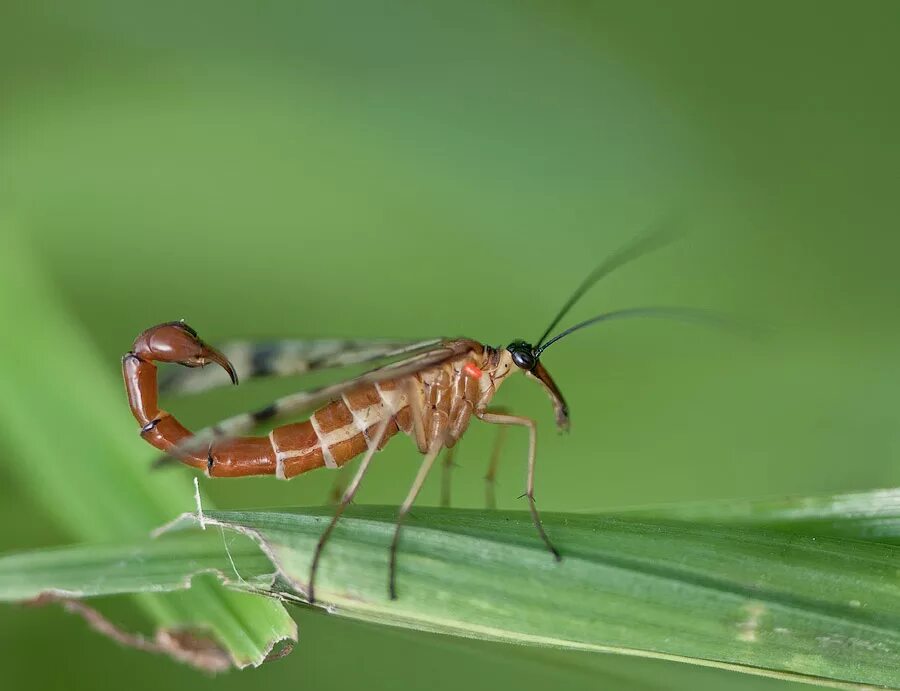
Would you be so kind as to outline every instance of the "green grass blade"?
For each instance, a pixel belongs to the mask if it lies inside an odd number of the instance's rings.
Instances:
[[[47,593],[66,598],[85,598],[126,594],[172,592],[189,588],[194,577],[203,574],[213,574],[232,587],[252,591],[270,591],[274,578],[274,566],[251,539],[232,533],[228,533],[226,553],[223,536],[219,529],[168,536],[164,539],[144,539],[128,543],[88,544],[14,553],[0,557],[0,602],[24,602],[36,599]]]
[[[626,512],[618,515],[547,514],[545,524],[566,557],[560,565],[552,561],[536,538],[528,514],[420,508],[404,531],[399,569],[400,599],[392,603],[386,596],[387,548],[393,527],[395,507],[355,507],[339,526],[322,562],[318,594],[334,614],[388,625],[525,644],[639,655],[843,687],[900,685],[900,547],[839,537],[807,536],[752,526],[651,518]],[[207,520],[229,529],[227,552],[219,529],[197,531],[195,516],[183,516],[163,538],[119,545],[73,547],[0,557],[0,600],[19,601],[56,591],[88,596],[182,588],[196,574],[213,573],[233,588],[295,599],[302,597],[313,547],[330,514],[327,508],[285,512],[210,512]],[[894,521],[899,514],[857,495],[860,510]],[[793,500],[807,506],[832,506],[826,499]],[[784,506],[774,506],[772,516],[783,515]],[[861,515],[847,514],[851,523]]]
[[[128,412],[121,385],[114,380],[116,366],[99,362],[85,335],[61,306],[20,239],[6,228],[0,234],[0,315],[7,331],[0,343],[0,360],[9,365],[4,370],[0,400],[0,430],[3,450],[0,459],[22,493],[53,517],[62,531],[76,541],[120,541],[138,538],[185,510],[192,498],[189,476],[148,472],[150,454],[136,443],[135,425]],[[278,641],[296,638],[296,625],[280,604],[267,598],[239,596],[219,585],[203,581],[186,593],[169,595],[141,595],[135,599],[157,628],[198,629],[208,632],[238,666],[259,665]]]
[[[812,497],[796,497],[762,500],[694,503],[634,510],[628,515],[675,519],[694,522],[713,522],[723,525],[740,525],[786,531],[802,534],[851,538],[900,545],[900,488]]]
[[[545,524],[566,557],[557,565],[541,547],[526,513],[420,509],[404,532],[398,578],[401,599],[392,603],[386,597],[387,553],[395,512],[393,508],[366,507],[341,523],[322,565],[318,594],[341,615],[440,632],[526,643],[662,657],[774,675],[793,675],[837,682],[900,686],[900,550],[894,546],[843,539],[800,536],[763,529],[620,517],[567,514],[546,515]],[[299,590],[306,581],[312,549],[328,515],[305,511],[294,513],[214,512],[212,518],[255,537]]]

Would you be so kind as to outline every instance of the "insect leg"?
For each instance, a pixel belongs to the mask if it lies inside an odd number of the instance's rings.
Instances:
[[[454,459],[456,446],[446,448],[442,464],[441,493],[441,506],[449,508],[451,504],[451,480],[454,463]]]
[[[396,588],[396,570],[397,552],[402,524],[411,507],[419,493],[430,470],[442,446],[442,439],[434,439],[431,448],[425,456],[418,473],[405,499],[398,512],[394,533],[390,549],[389,584],[389,593],[392,600],[397,599]]]
[[[380,423],[368,449],[363,457],[352,481],[345,491],[329,524],[319,539],[314,554],[310,570],[308,590],[308,600],[311,605],[315,602],[314,583],[323,550],[339,519],[347,507],[352,501],[375,453],[378,449],[383,439],[388,426],[392,419],[389,415]]]
[[[485,507],[490,510],[496,510],[496,498],[495,493],[496,479],[496,475],[500,460],[502,448],[506,437],[507,427],[502,425],[497,428],[497,432],[492,450],[487,472],[484,478],[485,482]],[[509,413],[509,409],[504,406],[497,406],[489,409],[489,413],[505,415]]]
[[[536,423],[531,419],[526,417],[486,412],[477,414],[480,419],[491,424],[516,425],[527,427],[529,431],[529,447],[528,466],[525,497],[527,497],[533,522],[539,535],[549,551],[553,554],[557,561],[562,560],[559,552],[550,540],[543,527],[534,499],[534,483],[536,456]]]
[[[327,503],[334,505],[339,504],[342,498],[347,486],[344,480],[345,474],[349,466],[345,464],[339,467],[335,473],[335,477],[328,494]]]
[[[418,448],[422,454],[430,450],[427,443],[422,409],[424,404],[419,394],[419,388],[412,377],[407,377],[404,383],[404,387],[413,423],[413,437]]]
[[[496,475],[499,464],[502,449],[508,428],[505,426],[498,427],[493,447],[487,472],[484,478],[485,482],[485,505],[487,509],[496,510],[496,498],[495,493]]]

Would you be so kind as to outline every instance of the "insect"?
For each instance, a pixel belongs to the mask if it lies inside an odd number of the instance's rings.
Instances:
[[[396,568],[400,529],[441,449],[453,447],[466,431],[473,417],[490,424],[526,428],[529,438],[525,492],[530,514],[539,538],[557,561],[562,557],[544,528],[535,501],[536,425],[533,419],[492,409],[490,405],[501,384],[517,371],[541,385],[553,406],[557,428],[564,430],[569,427],[569,410],[561,392],[540,358],[557,341],[587,326],[615,319],[639,316],[697,317],[698,311],[683,308],[649,307],[610,311],[581,322],[548,339],[551,332],[587,290],[612,270],[669,241],[667,235],[652,234],[640,238],[603,262],[585,278],[535,344],[519,340],[498,348],[469,339],[437,339],[415,342],[372,342],[296,341],[280,347],[244,345],[232,352],[232,358],[201,340],[196,332],[182,321],[162,323],[141,333],[121,362],[130,408],[140,427],[140,435],[153,446],[214,478],[270,474],[285,480],[321,467],[338,468],[359,455],[363,456],[355,476],[343,494],[332,519],[317,544],[311,565],[307,601],[315,603],[315,578],[323,549],[339,518],[354,497],[376,451],[401,431],[411,437],[424,459],[398,514],[390,548],[389,595],[396,599]],[[239,382],[235,359],[246,376],[290,374],[345,365],[376,362],[381,365],[355,378],[325,387],[289,395],[253,413],[239,415],[195,434],[158,405],[157,361],[199,369],[214,362],[226,371],[235,385]],[[306,420],[275,426],[266,436],[248,436],[257,426],[311,413]],[[209,379],[184,377],[169,383],[183,390],[209,388]]]

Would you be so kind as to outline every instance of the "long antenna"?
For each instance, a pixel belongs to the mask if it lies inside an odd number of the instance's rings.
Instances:
[[[678,235],[671,220],[646,232],[621,248],[605,260],[586,277],[563,306],[537,342],[535,346],[539,353],[541,345],[550,333],[558,324],[576,302],[597,282],[621,266],[664,246],[675,240]]]
[[[695,323],[702,323],[717,326],[727,326],[732,322],[724,315],[707,310],[683,307],[654,306],[656,307],[642,307],[621,309],[605,313],[579,323],[565,330],[548,341],[542,346],[537,348],[534,353],[535,359],[551,345],[568,335],[587,326],[601,322],[616,319],[638,317],[660,317]]]

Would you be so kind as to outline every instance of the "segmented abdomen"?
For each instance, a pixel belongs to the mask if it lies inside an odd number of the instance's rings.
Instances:
[[[390,418],[380,443],[379,449],[400,430],[409,433],[412,428],[412,421],[405,394],[399,389],[396,382],[389,381],[363,386],[346,394],[315,412],[307,421],[286,425],[273,429],[268,436],[275,454],[277,476],[286,479],[319,467],[337,468],[351,460],[374,444],[379,427],[386,417]]]
[[[494,387],[486,378],[474,377],[463,370],[469,355],[419,372],[399,381],[391,380],[360,386],[319,409],[306,421],[276,427],[265,437],[246,437],[214,442],[208,471],[211,476],[238,476],[252,474],[273,474],[284,480],[320,467],[338,468],[370,448],[375,442],[380,423],[389,418],[379,448],[399,431],[411,435],[420,451],[425,454],[435,443],[452,447],[466,429],[477,406],[488,398]],[[422,434],[416,434],[407,391],[416,397],[422,416]]]
[[[475,396],[481,388],[473,381],[471,387],[459,379],[465,359],[482,355],[483,346],[465,339],[447,341],[439,348],[424,352],[379,370],[397,378],[380,381],[370,372],[362,383],[346,391],[343,385],[283,398],[259,411],[227,420],[211,429],[212,435],[195,435],[158,404],[157,362],[173,362],[196,368],[215,362],[227,371],[234,383],[239,381],[233,365],[221,352],[201,341],[194,330],[181,322],[166,322],[142,332],[122,359],[123,377],[131,411],[141,427],[141,436],[155,447],[193,467],[205,469],[209,476],[228,477],[272,474],[286,479],[320,466],[338,467],[378,443],[380,447],[398,431],[413,432],[412,410],[416,410],[415,443],[423,453],[435,445],[450,445],[465,428],[474,406]],[[339,397],[315,412],[308,421],[278,427],[265,436],[235,436],[261,422],[302,409],[305,401],[321,400],[326,391]],[[401,351],[379,350],[384,357],[427,347],[428,342],[403,346]],[[481,370],[471,363],[470,376],[481,379]],[[452,361],[442,360],[447,352],[459,354]],[[376,438],[383,426],[384,432],[380,444]],[[479,400],[486,402],[486,391],[481,391]],[[416,369],[416,362],[421,362],[424,369]],[[414,399],[407,401],[407,390]]]

